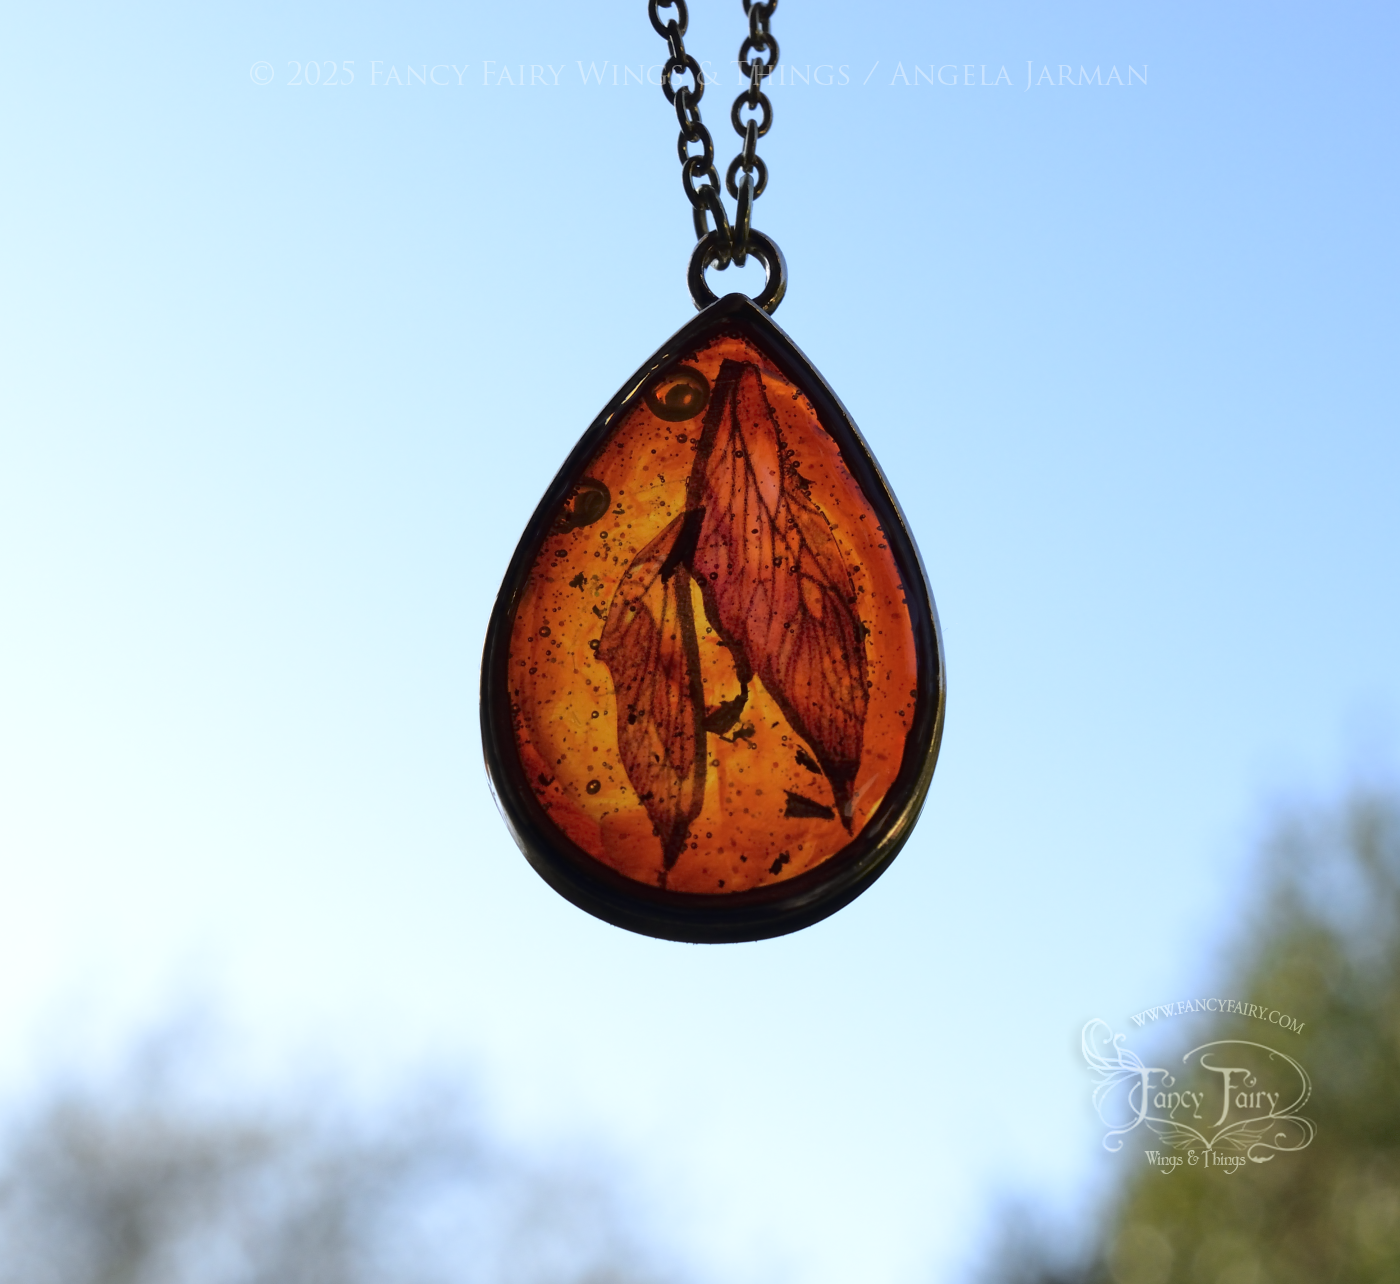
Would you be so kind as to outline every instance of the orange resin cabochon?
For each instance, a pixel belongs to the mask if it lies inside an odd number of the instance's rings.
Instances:
[[[513,731],[523,777],[552,823],[584,852],[629,879],[675,892],[729,894],[787,881],[828,861],[859,836],[899,775],[917,697],[917,644],[898,568],[878,519],[810,402],[742,332],[719,332],[671,362],[618,418],[543,537],[518,596],[508,644],[508,685]]]

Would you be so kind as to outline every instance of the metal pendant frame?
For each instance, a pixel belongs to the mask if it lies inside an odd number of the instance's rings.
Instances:
[[[488,776],[496,801],[514,838],[533,867],[553,889],[580,908],[616,926],[658,938],[697,943],[747,942],[795,932],[833,914],[869,887],[888,867],[912,832],[931,782],[941,741],[946,699],[944,656],[938,618],[920,554],[880,468],[844,406],[800,350],[754,301],[736,292],[711,303],[656,351],[623,386],[576,444],[539,503],[511,559],[490,620],[482,663],[481,725]],[[560,832],[534,795],[519,759],[510,699],[509,650],[516,609],[538,551],[574,487],[607,436],[659,375],[716,333],[725,331],[748,335],[784,376],[808,397],[854,479],[877,514],[900,575],[914,635],[917,660],[917,691],[898,776],[875,812],[852,841],[818,866],[784,881],[730,894],[676,892],[634,881],[601,863]]]

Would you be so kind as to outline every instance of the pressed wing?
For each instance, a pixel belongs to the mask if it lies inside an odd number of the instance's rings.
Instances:
[[[757,365],[725,359],[712,390],[687,497],[689,509],[704,512],[692,561],[711,622],[731,646],[743,679],[745,666],[757,673],[799,735],[807,741],[831,784],[840,817],[849,831],[853,818],[853,782],[859,765],[868,703],[863,625],[856,614],[852,578],[825,517],[807,496],[805,484],[791,463]]]
[[[670,871],[684,845],[688,831],[703,806],[706,768],[703,693],[691,594],[691,578],[684,561],[698,529],[700,514],[682,513],[638,553],[618,586],[596,652],[611,673],[617,702],[618,752],[627,775],[662,841],[664,869]]]
[[[492,617],[482,669],[482,731],[490,778],[515,837],[550,884],[588,911],[625,927],[678,940],[759,939],[813,923],[870,885],[904,842],[922,804],[941,733],[944,683],[937,621],[919,559],[877,465],[828,385],[767,315],[742,295],[732,295],[707,308],[638,368],[594,421],[551,484],[517,548]]]

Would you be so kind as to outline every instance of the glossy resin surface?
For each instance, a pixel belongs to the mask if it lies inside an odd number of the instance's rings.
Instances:
[[[527,529],[496,607],[483,674],[483,724],[493,784],[519,842],[546,878],[586,909],[636,930],[694,940],[741,939],[792,930],[837,908],[873,879],[903,841],[927,786],[941,726],[943,679],[936,623],[918,557],[873,460],[834,397],[777,327],[740,295],[712,306],[653,358],[585,435]]]

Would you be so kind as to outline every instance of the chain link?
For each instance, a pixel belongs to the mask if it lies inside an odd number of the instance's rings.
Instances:
[[[735,100],[729,118],[743,145],[727,169],[723,186],[738,203],[735,223],[731,226],[722,199],[712,137],[701,120],[699,106],[706,84],[700,64],[684,49],[684,37],[689,21],[685,0],[648,0],[648,17],[654,29],[667,43],[669,56],[662,73],[661,86],[666,98],[675,108],[680,131],[678,142],[683,188],[692,208],[697,241],[710,233],[713,219],[717,256],[714,263],[722,269],[732,261],[742,266],[747,258],[752,204],[764,191],[769,177],[765,162],[757,154],[757,139],[767,134],[772,124],[772,105],[762,88],[763,80],[778,64],[779,46],[767,27],[779,0],[743,0],[750,28],[739,49],[738,68],[748,83]],[[673,84],[676,77],[690,76],[692,84]],[[661,10],[676,11],[663,21]],[[743,107],[756,114],[742,118]],[[701,146],[698,153],[691,150],[693,143]]]

